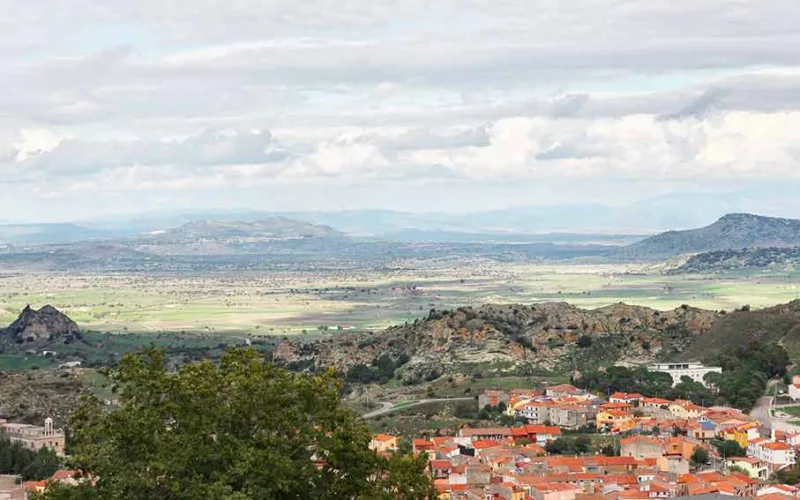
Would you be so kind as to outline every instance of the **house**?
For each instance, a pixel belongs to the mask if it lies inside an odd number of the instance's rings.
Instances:
[[[499,440],[512,437],[512,433],[510,427],[497,427],[495,428],[463,428],[459,430],[459,437],[468,438],[473,441],[478,440]]]
[[[623,456],[633,457],[638,459],[653,458],[660,458],[664,453],[664,445],[662,441],[656,438],[647,436],[637,435],[626,438],[620,439],[620,455]]]
[[[609,398],[609,403],[628,403],[632,405],[637,405],[635,404],[640,403],[643,398],[641,394],[636,393],[614,392]]]
[[[530,440],[540,445],[559,438],[562,434],[561,429],[555,426],[537,425],[527,425],[523,427],[528,434]]]
[[[706,441],[716,438],[716,426],[713,422],[693,420],[687,424],[687,432],[689,436],[697,440]]]
[[[550,412],[549,407],[555,404],[550,401],[531,401],[521,406],[520,410],[516,412],[516,416],[527,419],[530,423],[542,424],[550,419]]]
[[[577,429],[589,423],[589,409],[586,405],[580,404],[556,404],[549,407],[548,410],[550,423],[554,426],[567,429]]]
[[[752,441],[748,447],[748,455],[766,463],[772,470],[779,470],[788,466],[795,464],[796,460],[795,450],[787,444],[782,442],[772,442],[760,439],[757,439]]]
[[[760,480],[766,480],[769,475],[769,468],[764,462],[752,457],[730,457],[726,459],[725,464],[727,468],[735,467],[744,471],[752,478]]]
[[[596,419],[596,428],[599,430],[603,430],[607,429],[611,432],[617,433],[629,431],[635,427],[635,421],[633,416],[631,413],[615,410],[605,410],[598,413]]]
[[[555,385],[545,388],[545,395],[552,398],[559,398],[572,396],[583,395],[585,392],[572,385],[568,384],[562,384],[558,385]]]
[[[535,500],[575,500],[577,494],[582,492],[581,488],[570,484],[560,483],[545,483],[535,484],[530,487],[529,495]]]
[[[431,441],[424,439],[414,439],[412,442],[412,450],[414,455],[424,454],[428,455],[429,459],[433,458],[435,454],[435,444]]]
[[[704,407],[688,402],[677,402],[677,401],[670,404],[668,408],[673,417],[681,420],[694,419],[699,418],[707,409]]]
[[[759,429],[759,424],[753,422],[743,424],[735,428],[733,434],[733,440],[737,442],[741,447],[747,449],[750,442],[760,436]]]
[[[640,402],[640,408],[651,410],[655,410],[664,408],[668,408],[668,407],[673,401],[661,398],[642,398]]]
[[[634,408],[633,404],[628,402],[616,402],[612,402],[604,403],[600,405],[600,411],[607,410],[615,410],[627,412],[633,412]]]
[[[377,434],[372,436],[369,446],[369,448],[378,453],[385,453],[395,451],[398,449],[399,441],[398,437],[386,434]]]

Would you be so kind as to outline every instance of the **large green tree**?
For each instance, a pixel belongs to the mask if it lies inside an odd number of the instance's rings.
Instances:
[[[72,421],[75,442],[74,457],[76,466],[97,481],[94,487],[56,487],[44,495],[45,499],[99,498],[104,500],[169,499],[206,499],[235,500],[258,499],[427,499],[435,495],[429,478],[424,475],[425,459],[397,454],[386,459],[369,450],[370,432],[358,416],[341,406],[339,381],[332,372],[315,376],[291,373],[264,361],[252,350],[229,350],[218,366],[206,361],[183,366],[174,373],[167,372],[162,352],[150,349],[124,358],[113,374],[119,404],[107,409],[97,398],[85,398]]]

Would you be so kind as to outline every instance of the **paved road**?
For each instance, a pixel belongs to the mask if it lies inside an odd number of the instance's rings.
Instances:
[[[762,396],[757,402],[755,406],[750,413],[751,416],[759,420],[767,426],[767,427],[786,432],[795,432],[800,431],[800,427],[789,423],[788,419],[784,419],[773,417],[770,413],[771,408],[772,410],[773,396]]]
[[[399,407],[392,403],[384,402],[378,403],[382,406],[380,408],[369,412],[362,415],[362,418],[368,419],[383,415],[397,411],[422,405],[429,403],[459,401],[471,401],[475,399],[471,397],[461,398],[433,398],[420,400],[409,404],[405,404]]]

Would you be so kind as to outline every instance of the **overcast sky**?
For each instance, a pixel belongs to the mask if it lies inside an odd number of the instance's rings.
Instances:
[[[63,220],[164,209],[235,208],[274,210],[369,208],[461,212],[528,204],[625,203],[671,193],[747,191],[749,197],[776,204],[772,189],[800,186],[800,2],[787,0],[436,0],[226,0],[0,0],[0,221]],[[782,215],[800,216],[799,197],[789,194]]]

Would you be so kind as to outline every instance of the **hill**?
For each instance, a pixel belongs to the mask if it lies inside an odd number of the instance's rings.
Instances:
[[[644,307],[619,304],[592,310],[581,309],[565,303],[551,303],[531,305],[486,305],[479,308],[461,308],[450,311],[432,311],[426,318],[375,333],[334,335],[315,342],[300,344],[285,338],[272,353],[274,360],[296,369],[332,366],[346,372],[351,382],[374,382],[396,377],[408,384],[435,379],[442,375],[574,373],[597,369],[617,363],[640,364],[664,360],[702,360],[730,346],[746,345],[750,342],[781,342],[794,359],[800,359],[800,300],[788,304],[757,311],[742,310],[729,313],[703,310],[685,306],[669,311],[659,311]]]
[[[713,273],[744,269],[762,268],[783,269],[792,269],[800,265],[800,247],[792,247],[780,248],[770,247],[768,248],[749,248],[737,250],[725,250],[706,252],[692,256],[683,264],[669,271],[669,274],[698,273]]]
[[[800,360],[800,300],[795,300],[789,303],[759,310],[751,310],[746,306],[739,310],[722,315],[716,320],[706,335],[699,336],[685,349],[685,354],[694,359],[700,359],[727,346],[744,346],[753,341],[761,343],[772,342],[779,342],[786,348],[792,360],[796,361]]]
[[[287,339],[273,352],[275,359],[293,367],[334,366],[342,370],[351,370],[357,366],[372,367],[376,379],[383,373],[397,371],[399,377],[408,383],[437,377],[443,374],[504,372],[509,373],[562,372],[597,368],[621,360],[638,363],[667,358],[680,352],[698,336],[709,332],[719,314],[686,306],[664,312],[648,308],[622,304],[591,310],[581,309],[565,303],[546,303],[533,305],[486,305],[479,308],[461,308],[450,311],[431,311],[426,318],[371,334],[339,335],[308,344],[295,344]],[[370,374],[360,367],[367,379]]]
[[[38,310],[34,310],[30,306],[26,306],[17,319],[4,330],[0,330],[0,340],[13,344],[34,343],[38,344],[47,343],[70,343],[81,338],[79,327],[75,322],[52,306],[47,305]]]
[[[283,217],[273,217],[268,219],[248,222],[240,221],[195,221],[184,224],[177,228],[152,234],[155,238],[163,240],[179,240],[183,241],[210,240],[220,241],[264,239],[311,238],[342,237],[343,234],[327,226],[303,222]]]
[[[629,259],[660,259],[683,254],[735,249],[775,247],[780,248],[800,246],[800,220],[768,217],[748,214],[728,214],[709,226],[697,229],[680,231],[671,231],[659,234],[628,246],[613,253],[614,257]]]

